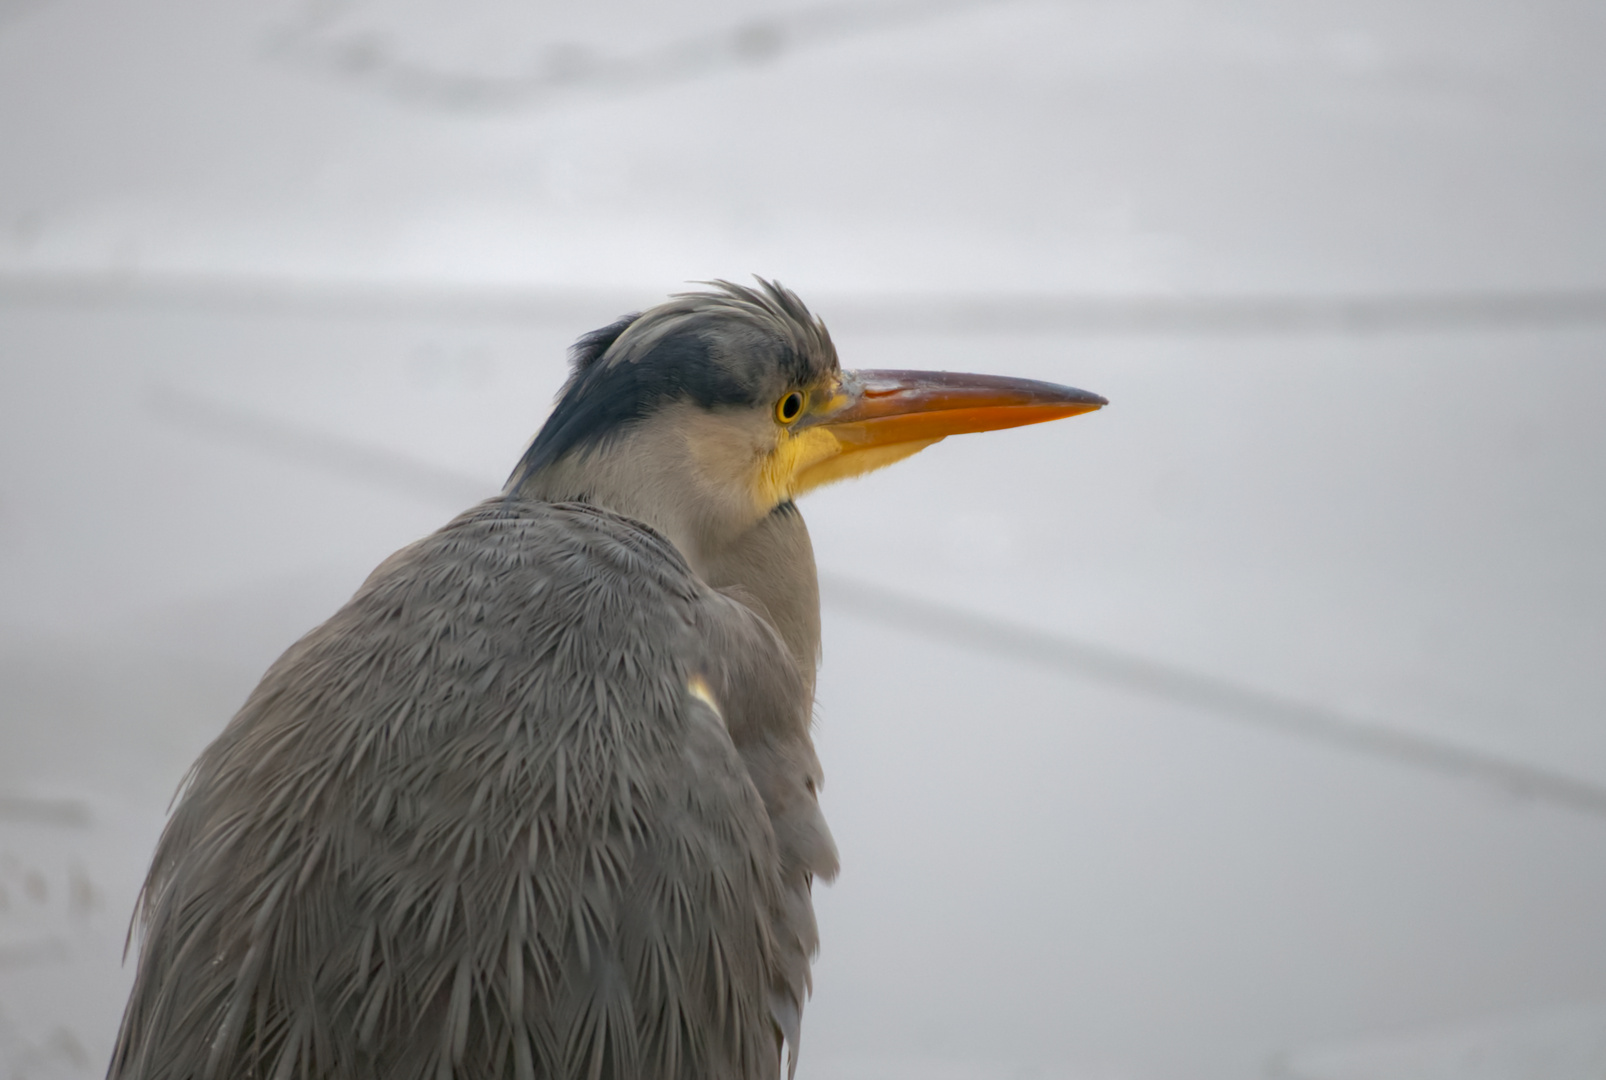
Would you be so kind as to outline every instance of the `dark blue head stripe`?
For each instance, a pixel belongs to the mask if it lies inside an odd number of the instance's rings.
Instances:
[[[703,407],[751,404],[755,390],[739,381],[731,369],[714,358],[706,330],[691,326],[666,335],[642,356],[608,363],[596,361],[626,327],[616,324],[584,338],[576,348],[576,371],[554,410],[514,474],[522,480],[574,450],[599,443],[628,424],[641,419],[671,401],[689,401]],[[595,353],[602,334],[613,334]]]

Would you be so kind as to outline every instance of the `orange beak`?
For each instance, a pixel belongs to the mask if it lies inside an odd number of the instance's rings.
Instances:
[[[870,447],[920,441],[926,443],[952,435],[1008,428],[1064,418],[1096,410],[1107,404],[1106,398],[1082,390],[1034,380],[998,376],[924,371],[870,370],[844,372],[839,391],[847,400],[818,419],[847,447]]]
[[[839,383],[825,400],[816,400],[795,427],[801,443],[812,444],[799,457],[791,488],[796,493],[876,469],[916,453],[947,436],[1028,425],[1087,413],[1108,404],[1104,397],[1077,389],[1033,380],[987,375],[918,371],[868,370],[843,372]]]

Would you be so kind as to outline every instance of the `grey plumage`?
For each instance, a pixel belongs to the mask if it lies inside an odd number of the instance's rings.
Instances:
[[[204,754],[158,851],[141,912],[147,922],[139,973],[111,1075],[148,1077],[279,1076],[758,1077],[776,1056],[776,1014],[794,1031],[815,939],[807,898],[808,874],[833,875],[836,855],[810,792],[819,772],[808,737],[808,699],[781,642],[758,618],[699,582],[667,541],[639,524],[596,507],[493,499],[381,565],[349,604],[275,663],[228,730]],[[693,692],[703,679],[720,713]]]
[[[1103,399],[1043,384],[960,383],[925,373],[842,373],[825,330],[788,291],[766,284],[683,297],[583,339],[560,404],[503,492],[383,562],[344,608],[285,652],[191,771],[140,898],[138,968],[108,1080],[533,1078],[750,1080],[779,1074],[783,1042],[795,1052],[817,939],[810,898],[813,880],[836,874],[837,854],[816,802],[821,772],[809,735],[819,638],[818,596],[808,532],[791,499],[815,484],[877,467],[950,434],[1088,411]],[[1030,419],[951,417],[935,437],[924,413],[954,403]],[[869,436],[914,415],[925,427]],[[896,375],[910,401],[887,413]]]

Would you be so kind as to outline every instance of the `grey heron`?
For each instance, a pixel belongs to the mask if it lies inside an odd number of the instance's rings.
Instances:
[[[822,773],[809,734],[821,637],[812,543],[795,500],[817,486],[884,467],[951,435],[1070,417],[1106,404],[1086,391],[1002,376],[841,369],[826,327],[787,289],[761,280],[755,289],[717,282],[582,337],[557,405],[500,493],[388,558],[335,615],[289,648],[190,770],[140,898],[138,968],[109,1071],[110,1080],[533,1078],[744,1080],[776,1077],[795,1055],[817,939],[810,888],[837,873],[837,853],[816,799]]]

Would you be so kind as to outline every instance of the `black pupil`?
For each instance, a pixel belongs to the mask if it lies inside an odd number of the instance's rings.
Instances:
[[[789,420],[795,418],[801,410],[802,402],[802,396],[794,392],[786,397],[782,403],[781,410],[783,418]]]

